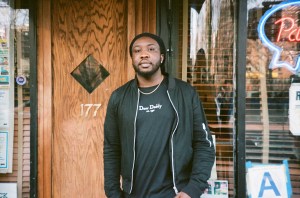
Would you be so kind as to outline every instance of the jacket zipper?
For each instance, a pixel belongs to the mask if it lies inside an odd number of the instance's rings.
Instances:
[[[134,172],[135,160],[135,150],[136,134],[136,122],[138,110],[139,100],[140,96],[140,92],[138,90],[138,96],[136,110],[134,122],[134,135],[133,150],[133,161],[131,173],[131,185],[130,189],[129,194],[131,194],[133,187],[133,176]]]
[[[178,194],[178,190],[176,186],[175,175],[174,158],[174,150],[173,139],[175,132],[177,129],[179,121],[179,117],[178,112],[175,107],[172,101],[168,91],[167,92],[168,96],[171,104],[175,111],[177,118],[177,120],[175,128],[172,133],[171,138],[171,147],[172,161],[171,159],[172,163],[172,172],[173,184],[173,188],[176,194]]]
[[[178,194],[178,190],[176,186],[175,175],[174,158],[174,148],[173,139],[175,132],[177,129],[179,121],[179,117],[178,112],[173,103],[170,96],[168,90],[167,93],[169,99],[172,106],[175,111],[177,119],[177,120],[175,128],[172,133],[171,138],[171,143],[172,167],[172,174],[173,184],[173,188],[176,194]],[[133,187],[133,177],[135,162],[135,151],[136,133],[136,122],[138,110],[139,99],[140,95],[139,90],[138,92],[138,96],[136,112],[134,122],[134,134],[133,151],[133,163],[131,173],[131,185],[130,189],[129,194],[131,194]]]
[[[208,133],[206,127],[206,126],[203,122],[202,124],[203,129],[206,133],[206,140],[209,142],[210,146],[211,147],[212,147],[212,143],[208,138]]]

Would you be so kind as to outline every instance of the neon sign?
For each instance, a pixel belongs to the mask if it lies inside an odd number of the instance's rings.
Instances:
[[[270,69],[274,69],[280,67],[284,67],[293,73],[297,73],[300,72],[300,58],[299,54],[295,58],[294,65],[286,61],[279,59],[284,49],[270,41],[267,37],[265,33],[265,26],[267,21],[273,14],[290,6],[300,6],[300,0],[291,0],[289,1],[283,2],[273,7],[264,14],[260,20],[257,30],[258,30],[258,34],[263,44],[267,47],[273,52],[273,56],[269,66]],[[278,35],[276,41],[278,42],[282,41],[283,34],[287,36],[288,41],[293,42],[300,42],[300,28],[295,25],[295,21],[300,19],[294,19],[290,17],[283,17],[275,22],[275,25],[280,25]]]
[[[281,37],[283,33],[284,32],[288,32],[288,40],[291,42],[299,42],[300,40],[300,28],[295,28],[295,19],[289,17],[285,17],[276,21],[275,24],[281,23],[279,33],[276,41],[279,42]],[[288,27],[284,24],[290,24],[290,27]]]

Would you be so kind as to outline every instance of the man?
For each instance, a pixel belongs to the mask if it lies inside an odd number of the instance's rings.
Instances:
[[[203,109],[196,91],[187,83],[169,76],[165,73],[164,64],[166,49],[161,38],[151,33],[143,33],[136,36],[132,41],[129,48],[133,66],[137,76],[113,92],[108,104],[104,127],[104,170],[105,190],[107,197],[164,198],[199,198],[206,188],[215,157],[215,153],[211,135],[209,131]]]

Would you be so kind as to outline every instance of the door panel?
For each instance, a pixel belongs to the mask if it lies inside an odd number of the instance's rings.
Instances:
[[[37,0],[37,38],[38,112],[38,197],[43,198],[74,197],[105,197],[103,185],[103,125],[108,99],[113,90],[133,77],[134,73],[128,53],[128,46],[134,35],[144,31],[156,33],[156,0],[138,0],[118,1],[101,0],[89,1],[53,0]],[[95,90],[90,93],[70,74],[82,61],[91,56],[102,65],[110,74]],[[90,106],[90,111],[87,111]]]
[[[103,187],[103,158],[102,154],[103,144],[103,124],[108,100],[112,91],[127,80],[127,38],[126,19],[125,15],[127,6],[126,1],[109,1],[111,0],[91,1],[53,0],[52,5],[52,38],[53,106],[53,139],[52,146],[53,150],[52,161],[52,191],[53,197],[105,197]],[[70,73],[89,55],[93,56],[110,74],[93,92],[89,93]]]

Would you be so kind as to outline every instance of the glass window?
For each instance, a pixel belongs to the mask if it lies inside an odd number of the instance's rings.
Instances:
[[[294,4],[290,6],[282,6],[281,2],[285,3],[288,1],[276,1],[248,1],[248,25],[247,44],[246,87],[246,160],[256,163],[269,164],[282,164],[284,160],[288,160],[293,197],[300,197],[300,184],[299,180],[300,176],[300,112],[300,99],[295,96],[291,97],[291,94],[300,94],[300,71],[296,69],[299,59],[300,43],[300,23],[300,2],[294,1]]]
[[[245,121],[246,131],[245,135],[246,161],[264,164],[282,164],[284,159],[288,161],[292,190],[295,197],[300,195],[300,185],[299,181],[300,173],[300,109],[300,62],[299,57],[300,43],[300,5],[299,1],[259,0],[247,0],[247,11],[248,31],[245,37],[247,41],[246,74],[246,99]],[[235,1],[195,0],[184,1],[178,0],[175,5],[167,5],[168,9],[176,7],[176,11],[170,12],[168,16],[175,13],[179,16],[172,20],[168,19],[168,24],[178,25],[170,31],[179,38],[175,43],[170,36],[165,37],[165,40],[171,39],[177,46],[178,51],[171,49],[172,45],[168,46],[173,67],[168,71],[176,71],[176,76],[191,83],[196,88],[203,103],[211,131],[216,136],[216,148],[217,156],[216,161],[217,179],[227,180],[229,185],[229,197],[233,197],[235,192],[234,188],[235,184],[234,177],[235,172],[240,167],[234,167],[235,161],[234,150],[236,146],[235,140],[236,136],[235,131],[235,107],[236,81],[235,77],[236,73],[236,35],[235,29],[236,9]],[[293,2],[298,5],[289,6],[269,15],[265,23],[263,36],[259,35],[258,25],[264,15],[281,2]],[[161,23],[158,31],[165,36]],[[263,40],[264,36],[271,43],[271,47]],[[277,58],[274,62],[274,52]],[[278,56],[277,51],[281,50]]]
[[[229,1],[225,1],[217,2],[212,0],[210,1],[202,1],[202,4],[197,1],[189,1],[189,22],[188,33],[189,37],[188,42],[188,63],[186,73],[186,78],[197,90],[202,101],[208,121],[210,129],[216,140],[216,166],[217,174],[214,179],[228,181],[229,191],[230,198],[234,195],[234,158],[233,154],[234,142],[234,123],[233,110],[234,78],[234,47],[235,39],[234,26],[235,6],[233,2]]]
[[[177,1],[172,1],[172,5],[165,6],[173,11],[168,10],[168,24],[172,24],[173,30],[167,30],[173,33],[164,39],[168,41],[173,41],[173,45],[167,45],[167,48],[174,47],[170,49],[171,55],[167,57],[168,71],[176,72],[174,75],[189,82],[198,92],[203,104],[210,129],[215,138],[216,154],[216,166],[213,168],[211,180],[221,180],[226,183],[217,183],[209,189],[212,194],[220,186],[225,187],[225,191],[228,189],[229,198],[234,196],[234,152],[233,154],[235,136],[234,117],[235,73],[235,31],[235,3],[232,1],[218,1],[210,0],[200,1],[196,0],[184,1],[181,0]],[[163,24],[160,24],[159,31],[161,35],[166,35],[163,31],[165,30]],[[171,58],[172,64],[168,64]],[[173,15],[173,20],[169,17]]]
[[[17,189],[15,193],[20,197],[30,197],[30,109],[30,52],[29,25],[29,9],[23,9],[24,2],[16,1],[1,0],[0,3],[0,86],[0,171],[0,179],[1,183],[15,184]]]

